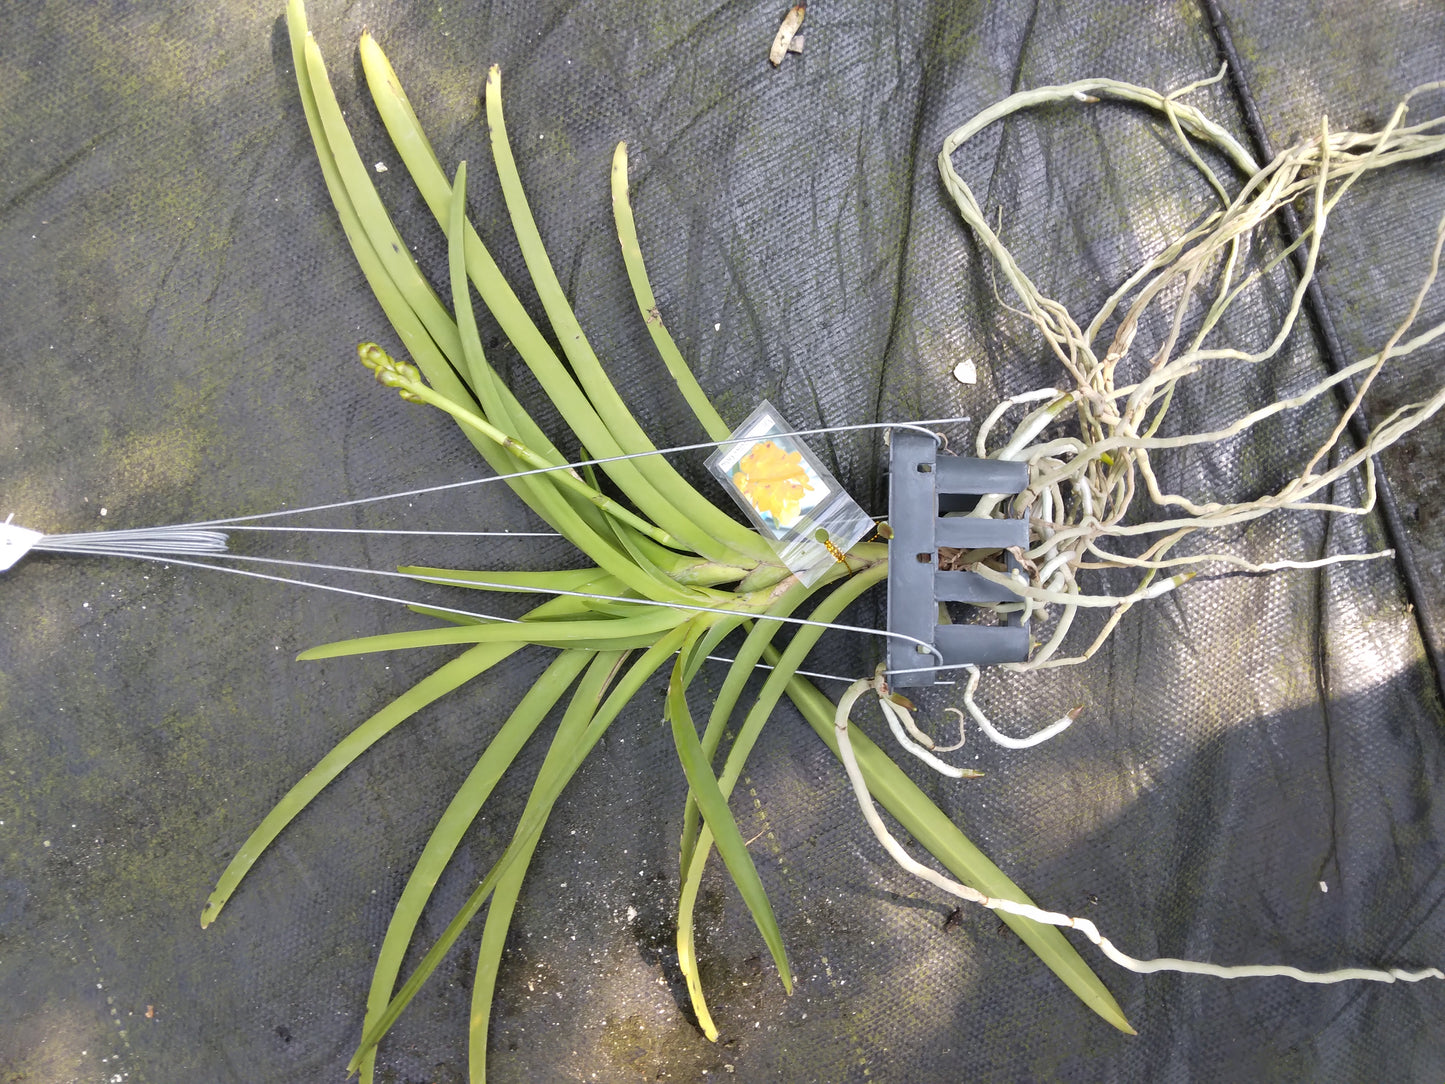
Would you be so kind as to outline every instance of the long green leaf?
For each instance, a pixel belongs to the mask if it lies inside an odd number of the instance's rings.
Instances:
[[[354,1069],[366,1052],[375,1046],[455,944],[465,928],[485,904],[500,877],[519,857],[529,833],[538,830],[545,820],[544,807],[548,809],[618,713],[637,693],[643,684],[680,646],[685,635],[685,627],[679,627],[662,636],[640,656],[610,695],[572,751],[569,760],[544,776],[541,772],[532,791],[539,803],[531,813],[525,811],[507,849],[462,906],[372,1027],[365,1033],[348,1069]]]
[[[448,380],[450,365],[417,315],[394,282],[375,249],[346,188],[319,112],[318,97],[334,99],[323,64],[308,61],[310,39],[302,0],[288,0],[287,21],[297,85],[320,168],[344,232],[359,265],[380,306],[410,354],[439,391],[465,398],[467,394],[453,376]],[[490,453],[484,442],[468,433],[484,457]],[[356,151],[348,140],[342,150]]]
[[[472,398],[448,359],[459,354],[460,346],[455,325],[422,275],[380,201],[354,145],[329,80],[318,46],[306,30],[298,0],[293,0],[287,11],[297,75],[319,160],[344,229],[372,289],[430,383],[440,394],[462,403]]]
[[[757,621],[750,629],[727,672],[722,685],[715,697],[701,740],[702,747],[711,764],[716,754],[727,723],[746,683],[760,661],[764,649],[781,630],[781,623],[776,621]],[[685,801],[683,828],[679,850],[680,866],[685,878],[701,826],[699,811],[690,792]],[[796,584],[767,609],[767,614],[774,616],[789,616],[813,592]]]
[[[629,196],[628,159],[626,142],[619,142],[615,151],[611,171],[612,204],[625,266],[638,306],[656,349],[696,418],[713,441],[723,441],[730,437],[731,429],[723,420],[702,388],[666,328],[645,268]]]
[[[595,613],[588,604],[591,600],[562,595],[550,598],[522,615],[524,621],[565,620],[591,616]],[[408,605],[408,609],[419,614],[458,625],[469,626],[492,623],[492,619],[487,619],[465,615],[439,608],[414,603]],[[621,588],[606,576],[595,582],[600,586],[588,587],[591,591],[608,591],[612,588]],[[440,572],[445,574],[447,570],[421,569],[414,571],[427,572]],[[403,567],[402,572],[412,571]]]
[[[698,831],[695,843],[690,846],[686,834],[683,841],[683,874],[679,897],[677,936],[679,965],[685,977],[695,1013],[706,1035],[715,1040],[718,1032],[707,1007],[696,958],[694,912],[700,882],[715,835],[713,824],[702,810],[705,823]],[[825,629],[814,626],[802,626],[782,654],[769,659],[775,666],[741,728],[716,784],[722,796],[730,795],[763,725],[795,673]],[[846,581],[813,610],[809,620],[825,622],[833,621],[849,603],[886,577],[887,563],[880,561]],[[751,668],[756,659],[751,649],[767,649],[769,638],[755,629],[733,666],[734,671]],[[759,621],[759,625],[778,623]]]
[[[342,118],[318,49],[307,32],[301,0],[292,0],[288,7],[288,24],[300,92],[320,164],[339,217],[360,266],[392,326],[433,387],[445,397],[459,403],[473,398],[456,374],[456,366],[462,364],[458,331],[421,275],[383,208]],[[574,517],[562,513],[566,499],[540,500],[532,507],[540,516],[641,593],[658,599],[677,592],[640,570],[592,531],[578,528]],[[515,461],[483,437],[464,428],[468,438],[498,474],[511,474]],[[536,446],[542,455],[556,458],[556,450],[546,442]]]
[[[542,721],[592,657],[590,651],[562,651],[531,686],[490,741],[434,827],[395,906],[375,962],[362,1031],[373,1025],[388,1003],[414,930],[437,882],[461,840],[490,794]],[[372,1084],[375,1049],[367,1053],[360,1067],[362,1084]]]
[[[218,880],[203,909],[200,922],[203,928],[212,923],[249,869],[281,831],[298,815],[322,789],[379,739],[423,707],[474,678],[519,649],[521,643],[482,643],[447,663],[365,721],[340,742],[277,803],[237,851]]]
[[[643,643],[630,646],[646,646],[647,640],[691,617],[691,613],[660,607],[648,607],[634,617],[589,621],[527,621],[426,629],[365,637],[314,647],[298,655],[298,660],[308,661],[401,649],[513,641],[545,646],[590,646],[603,642],[615,643],[643,639]]]
[[[624,453],[653,452],[655,448],[621,399],[596,356],[565,295],[546,252],[523,189],[507,135],[501,98],[499,69],[494,65],[489,72],[486,87],[486,109],[497,173],[520,248],[534,284],[559,342],[588,398],[618,448]],[[629,462],[626,467],[635,469],[637,478],[624,488],[654,520],[685,541],[695,551],[714,560],[734,560],[733,543],[756,554],[757,537],[705,498],[681,477],[665,459],[650,457]],[[604,469],[613,474],[612,464],[603,464]],[[653,508],[654,491],[659,502]]]
[[[686,687],[683,679],[685,651],[675,665],[668,692],[668,714],[677,751],[691,790],[705,823],[715,839],[717,848],[775,963],[785,990],[792,992],[792,977],[780,929],[756,868],[700,743],[686,700]]]
[[[473,387],[481,391],[483,401],[502,414],[498,421],[517,422],[525,412],[508,397],[501,394],[501,383],[485,358],[472,306],[465,261],[465,218],[466,162],[459,164],[453,187],[447,224],[449,263],[455,313],[464,365],[471,375]],[[603,518],[585,513],[578,494],[565,492],[574,477],[567,471],[551,475],[525,475],[512,482],[519,493],[530,493],[529,505],[553,508],[553,518],[565,525],[571,519],[581,520],[567,531],[568,537],[585,550],[586,534],[599,533],[618,538],[639,568],[657,582],[662,596],[675,590],[656,567],[640,557],[629,541],[634,528],[643,535],[655,530],[642,522],[627,522],[623,530],[612,521],[628,516],[616,514],[620,509],[608,508],[613,515]],[[535,467],[514,454],[518,467]],[[596,493],[595,479],[582,484]],[[554,450],[549,453],[553,462],[561,462]],[[555,496],[547,491],[553,486],[559,491]],[[588,499],[586,503],[595,506],[598,502]],[[661,537],[660,542],[672,541]]]
[[[522,818],[526,820],[529,811],[539,818],[536,825],[520,843],[516,858],[496,882],[485,918],[474,977],[469,1028],[469,1077],[474,1084],[485,1081],[487,1035],[497,975],[505,942],[526,871],[556,800],[537,794],[535,787]],[[568,705],[538,777],[546,781],[560,764],[570,761],[571,750],[586,732],[622,662],[621,654],[598,654]]]
[[[599,568],[557,569],[542,571],[519,571],[448,569],[420,566],[402,566],[398,571],[423,581],[454,586],[468,586],[487,591],[558,589],[573,591],[589,591],[605,594],[619,594],[623,585]]]
[[[971,842],[890,757],[856,729],[850,735],[855,756],[873,797],[923,846],[960,881],[990,896],[1032,904],[1028,896]],[[998,914],[1057,976],[1096,1014],[1123,1032],[1136,1034],[1116,1000],[1058,928],[1005,913]],[[796,678],[788,683],[788,694],[821,739],[837,754],[833,703],[809,682]]]
[[[509,340],[517,348],[571,428],[595,457],[643,450],[621,448],[573,378],[568,374],[518,299],[473,228],[465,226],[465,257],[470,277]],[[389,135],[415,184],[439,223],[446,224],[450,216],[451,187],[384,52],[370,35],[363,35],[360,50],[367,81]],[[748,565],[776,560],[767,545],[752,532],[706,503],[712,510],[701,515],[722,518],[712,525],[732,550],[746,556],[746,560],[724,562]],[[608,464],[606,470],[626,492],[633,493],[643,489],[637,463],[652,464],[651,459]],[[663,489],[672,496],[684,495],[684,490]],[[641,468],[650,471],[669,469],[664,465]]]

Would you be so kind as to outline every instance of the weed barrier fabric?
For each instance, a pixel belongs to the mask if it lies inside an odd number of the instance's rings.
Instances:
[[[362,87],[354,47],[365,24],[388,52],[446,167],[470,161],[472,217],[513,282],[526,282],[492,172],[479,95],[488,64],[501,64],[516,161],[563,284],[621,391],[661,446],[701,439],[658,364],[629,294],[610,219],[607,173],[615,141],[628,140],[640,239],[668,326],[726,419],[737,422],[764,396],[798,427],[988,411],[996,400],[1058,379],[1035,334],[995,300],[989,268],[943,193],[933,160],[946,133],[1011,90],[1101,75],[1168,90],[1215,72],[1218,45],[1194,4],[813,4],[801,54],[766,62],[784,5],[311,2],[308,17],[379,190],[426,271],[444,281],[445,245],[411,188]],[[546,661],[528,652],[405,725],[329,788],[262,859],[210,930],[196,920],[218,872],[275,800],[352,727],[442,660],[429,652],[295,664],[305,646],[423,623],[397,607],[156,564],[31,555],[0,582],[0,1080],[302,1082],[339,1078],[355,1044],[373,955],[414,856],[477,752]],[[352,498],[471,477],[479,461],[450,421],[378,389],[353,359],[356,341],[390,334],[346,247],[307,137],[278,2],[218,5],[9,4],[0,15],[0,357],[0,515],[49,533],[209,519]],[[1445,1074],[1441,984],[1327,986],[1120,972],[1079,941],[1140,1034],[1122,1036],[1091,1015],[989,912],[964,910],[901,873],[871,840],[836,761],[786,706],[766,729],[733,804],[781,922],[798,984],[786,997],[723,870],[711,871],[699,905],[703,975],[723,1040],[706,1043],[691,1020],[671,941],[684,782],[665,726],[661,683],[613,727],[554,815],[521,898],[492,1019],[490,1080],[1245,1080],[1440,1080]],[[1074,669],[985,677],[982,695],[995,721],[1018,732],[1084,703],[1076,726],[1046,747],[1008,753],[971,736],[964,755],[983,780],[919,779],[977,843],[1042,905],[1091,918],[1126,952],[1242,963],[1431,966],[1445,961],[1442,711],[1411,606],[1445,617],[1439,420],[1383,457],[1425,585],[1412,600],[1389,562],[1263,576],[1213,574],[1131,612],[1095,660]],[[969,142],[954,159],[1042,290],[1084,312],[1209,203],[1163,126],[1127,108],[1070,106],[1025,113]],[[1434,8],[1358,9],[1324,4],[1223,6],[1266,130],[1277,148],[1313,132],[1322,111],[1336,128],[1378,126],[1408,88],[1445,75],[1445,26]],[[1438,159],[1369,179],[1332,219],[1319,278],[1351,358],[1379,348],[1419,283],[1445,196]],[[382,1047],[379,1081],[463,1081],[474,934],[454,953]],[[342,563],[540,567],[565,555],[554,542],[302,535],[281,544],[235,535],[237,548]],[[1323,401],[1242,441],[1174,461],[1170,481],[1223,501],[1279,483],[1294,450],[1329,430],[1339,405]],[[1195,428],[1321,377],[1320,349],[1305,325],[1279,359],[1242,380],[1186,382],[1174,409]],[[1224,541],[1258,560],[1380,548],[1379,519],[1297,514],[1257,521]],[[534,528],[500,491],[485,488],[338,513],[328,526]],[[497,793],[443,879],[420,933],[429,944],[497,854],[526,797],[522,781]],[[886,506],[885,452],[874,434],[818,438],[812,446],[867,510]],[[1438,345],[1385,377],[1371,419],[1434,389],[1444,369]],[[1225,335],[1259,337],[1288,303],[1279,280],[1232,309]],[[830,633],[811,662],[819,671],[864,674],[880,645]],[[489,354],[530,408],[541,398],[493,327],[482,327]],[[1190,100],[1243,139],[1239,98],[1222,82]],[[850,614],[859,625],[883,622],[881,593]],[[924,720],[952,702],[943,688],[921,698]],[[977,362],[977,386],[951,378],[962,358]],[[858,725],[883,740],[881,718],[860,711]],[[702,454],[680,467],[703,484]]]

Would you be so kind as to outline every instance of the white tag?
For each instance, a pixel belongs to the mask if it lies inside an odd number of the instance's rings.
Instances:
[[[791,428],[765,400],[706,463],[782,560],[804,585],[810,586],[876,526],[800,439],[789,435]]]
[[[4,523],[0,523],[0,573],[9,570],[44,536],[42,532],[30,530],[14,524],[8,518]]]

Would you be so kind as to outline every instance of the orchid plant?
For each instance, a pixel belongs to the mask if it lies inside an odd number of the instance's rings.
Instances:
[[[566,360],[559,358],[519,300],[466,216],[466,163],[448,180],[382,48],[367,34],[359,45],[367,83],[396,149],[448,241],[451,311],[422,274],[389,218],[349,133],[299,0],[290,0],[288,23],[298,85],[320,165],[342,225],[379,304],[411,360],[399,361],[372,342],[359,347],[362,361],[406,399],[436,407],[455,419],[485,461],[533,511],[585,555],[585,567],[532,572],[404,568],[419,580],[549,596],[517,622],[485,621],[436,612],[446,622],[436,628],[335,643],[304,652],[303,659],[450,645],[464,650],[347,736],[287,793],[239,849],[205,904],[201,924],[214,922],[254,862],[316,795],[370,747],[417,711],[531,645],[557,654],[485,748],[426,842],[396,906],[376,962],[361,1039],[350,1066],[372,1080],[377,1043],[476,916],[486,908],[472,995],[470,1058],[472,1079],[484,1079],[488,1020],[505,939],[527,866],[558,797],[599,739],[655,673],[667,672],[667,713],[689,789],[681,839],[677,951],[698,1022],[709,1038],[717,1035],[699,978],[693,915],[705,863],[716,849],[757,926],[786,989],[793,983],[787,955],[764,885],[727,804],[761,729],[785,694],[835,752],[834,704],[796,672],[822,633],[847,605],[887,577],[887,544],[862,542],[808,587],[784,566],[766,541],[697,491],[656,449],[618,394],[580,326],[549,261],[519,179],[503,115],[500,72],[491,68],[484,95],[494,162],[522,256]],[[401,964],[434,884],[496,784],[553,709],[566,704],[511,842],[411,975],[399,984]],[[956,876],[989,895],[1028,901],[885,752],[857,734],[851,746],[872,793],[910,834]],[[723,442],[731,432],[689,370],[662,320],[644,267],[629,201],[626,146],[619,144],[610,170],[613,210],[626,274],[663,364],[710,439]],[[473,286],[594,464],[574,468],[485,359],[472,305]],[[1132,1030],[1114,998],[1056,928],[1008,915],[1016,932],[1090,1008],[1121,1030]],[[734,631],[744,640],[699,733],[686,694],[705,656]],[[759,662],[773,668],[755,701],[744,703],[745,682]],[[626,497],[623,503],[601,492],[601,475]],[[796,630],[783,646],[775,642],[785,624]]]
[[[759,931],[785,988],[793,983],[784,941],[760,875],[728,805],[761,730],[785,695],[842,763],[872,833],[903,868],[954,896],[991,907],[1090,1009],[1121,1031],[1133,1032],[1117,1002],[1058,929],[1078,928],[1116,962],[1139,971],[1171,969],[1229,977],[1272,973],[1310,981],[1442,977],[1436,969],[1308,973],[1285,967],[1225,967],[1178,960],[1137,960],[1118,951],[1090,923],[1039,909],[978,849],[885,751],[848,725],[855,701],[871,688],[898,742],[914,756],[958,778],[881,674],[856,682],[836,705],[798,672],[826,627],[888,574],[887,532],[852,547],[815,579],[792,573],[765,539],[698,491],[662,456],[619,395],[577,319],[546,253],[512,156],[496,66],[486,78],[485,107],[492,156],[519,249],[562,356],[533,321],[467,217],[467,163],[446,174],[380,45],[364,34],[360,60],[372,97],[403,164],[447,239],[449,284],[440,296],[426,279],[388,216],[344,120],[299,0],[286,11],[298,87],[322,173],[355,256],[409,361],[364,342],[360,360],[404,399],[444,411],[523,502],[583,555],[582,567],[519,571],[403,567],[417,581],[544,597],[517,622],[432,609],[437,627],[328,644],[303,653],[305,659],[451,645],[461,651],[346,737],[290,790],[239,849],[204,906],[202,925],[214,921],[260,855],[328,783],[408,717],[530,646],[555,656],[483,749],[416,859],[377,956],[360,1043],[349,1067],[373,1080],[378,1042],[484,908],[470,1015],[470,1078],[485,1079],[488,1022],[507,933],[529,863],[557,800],[601,737],[655,674],[666,673],[666,716],[689,789],[682,820],[676,951],[700,1028],[717,1038],[700,978],[693,923],[704,865],[716,849]],[[1018,599],[994,609],[1027,611],[1043,632],[1023,670],[1086,661],[1133,605],[1178,587],[1207,564],[1266,569],[1312,565],[1287,559],[1261,567],[1191,543],[1195,535],[1287,509],[1369,510],[1371,455],[1439,412],[1445,393],[1398,410],[1362,449],[1340,450],[1344,419],[1279,492],[1227,506],[1162,492],[1155,457],[1236,437],[1264,418],[1330,394],[1343,378],[1331,377],[1209,433],[1161,431],[1177,384],[1206,365],[1253,365],[1273,357],[1294,325],[1331,208],[1364,172],[1445,149],[1439,121],[1406,126],[1404,104],[1381,133],[1322,132],[1260,168],[1228,133],[1173,95],[1106,79],[1017,93],[978,115],[948,138],[938,159],[945,187],[1068,377],[1064,383],[1005,399],[978,430],[976,454],[1028,463],[1030,483],[1014,500],[985,496],[968,515],[1030,515],[1030,548],[1006,566],[999,551],[940,555],[1011,589]],[[1026,276],[951,163],[955,149],[989,124],[1037,104],[1123,99],[1161,113],[1222,204],[1130,277],[1091,320],[1078,321]],[[405,981],[400,966],[439,877],[501,778],[555,710],[561,715],[510,843]],[[1210,342],[1227,305],[1282,264],[1289,250],[1245,273],[1241,247],[1283,207],[1304,199],[1314,210],[1300,245],[1308,257],[1279,334],[1255,352]],[[610,188],[622,267],[660,360],[710,441],[725,444],[732,434],[669,336],[645,270],[630,203],[626,144],[616,147]],[[566,441],[545,432],[486,359],[473,310],[473,287],[571,433]],[[1346,418],[1383,365],[1435,340],[1445,328],[1413,329],[1445,243],[1442,221],[1429,274],[1403,324],[1378,353],[1346,370],[1364,379]],[[700,729],[687,696],[704,659],[729,635],[742,642]],[[980,673],[970,667],[962,703],[984,732],[1017,748],[1057,735],[1076,712],[1024,740],[1000,736],[973,698]],[[1315,494],[1354,468],[1365,471],[1367,502],[1355,509],[1319,503]],[[1093,641],[1072,657],[1058,654],[1081,607],[1110,611]],[[1139,583],[1126,594],[1091,593],[1079,581],[1100,569],[1134,569]],[[1195,142],[1215,147],[1246,179],[1233,195],[1197,154]],[[909,855],[877,813],[875,801],[950,874],[945,876]],[[1134,339],[1150,308],[1164,306],[1167,335],[1138,357]],[[989,439],[1011,409],[1028,407],[1002,443]],[[765,498],[780,515],[798,495],[784,484]],[[757,463],[751,485],[772,486],[778,463]],[[750,704],[744,687],[757,665],[771,670]],[[575,440],[585,459],[571,464],[557,448]],[[1204,313],[1186,335],[1186,313]]]

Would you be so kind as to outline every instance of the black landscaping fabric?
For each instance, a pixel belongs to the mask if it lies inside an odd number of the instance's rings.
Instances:
[[[1170,90],[1217,71],[1220,39],[1198,3],[814,3],[801,52],[774,70],[766,51],[788,5],[312,0],[309,18],[377,186],[434,282],[444,282],[445,246],[384,135],[362,81],[355,43],[367,25],[388,52],[447,170],[469,160],[473,218],[506,272],[526,283],[493,173],[479,96],[488,65],[499,63],[516,160],[562,283],[623,394],[660,446],[704,439],[658,363],[628,290],[611,221],[607,179],[614,144],[629,141],[637,225],[665,319],[727,420],[768,398],[798,427],[971,413],[1060,377],[1037,336],[995,296],[990,264],[945,197],[934,160],[947,132],[1013,90],[1101,75]],[[357,723],[445,659],[436,651],[297,664],[298,650],[335,639],[426,624],[397,606],[156,563],[32,555],[0,578],[0,1081],[338,1082],[357,1039],[373,955],[412,861],[478,751],[546,662],[530,650],[406,724],[340,778],[277,840],[209,930],[197,918],[218,872],[275,800]],[[144,526],[302,507],[473,477],[479,461],[452,423],[378,388],[354,360],[357,340],[395,341],[348,251],[309,142],[279,0],[198,4],[46,1],[0,11],[0,515],[45,532]],[[553,816],[521,899],[492,1019],[491,1081],[1437,1081],[1445,1077],[1445,983],[1323,985],[1122,973],[1076,938],[1139,1032],[1126,1037],[1091,1015],[988,911],[963,910],[896,869],[870,837],[837,763],[789,706],[777,711],[732,802],[781,921],[798,982],[789,998],[723,870],[710,870],[700,906],[702,969],[723,1038],[709,1044],[693,1022],[671,944],[684,783],[654,684],[612,728]],[[1131,614],[1089,664],[1032,675],[986,674],[981,696],[998,723],[1019,733],[1084,704],[1068,734],[1031,752],[968,745],[983,780],[919,779],[977,843],[1042,905],[1091,918],[1127,952],[1308,967],[1445,965],[1442,708],[1415,611],[1445,624],[1439,421],[1382,456],[1422,582],[1409,593],[1391,561],[1263,576],[1213,572]],[[1024,114],[967,144],[954,159],[1039,287],[1084,314],[1210,202],[1163,125],[1137,110],[1069,104]],[[1377,127],[1411,86],[1445,77],[1445,10],[1430,4],[1313,3],[1222,5],[1247,89],[1275,148],[1331,127]],[[1365,180],[1332,220],[1319,280],[1348,361],[1380,348],[1424,275],[1445,192],[1439,157]],[[397,1084],[464,1080],[474,930],[383,1045],[377,1079]],[[558,541],[301,536],[285,541],[237,535],[236,548],[350,565],[560,566],[571,558]],[[1275,486],[1339,414],[1326,400],[1239,441],[1172,460],[1169,482],[1223,500]],[[1308,385],[1327,371],[1314,324],[1306,322],[1278,360],[1242,378],[1201,373],[1180,391],[1174,424],[1203,427]],[[1377,549],[1389,544],[1378,516],[1295,514],[1250,523],[1218,544],[1261,561]],[[329,526],[519,530],[536,525],[512,499],[483,487],[334,513]],[[542,749],[488,807],[440,884],[419,932],[430,944],[506,842]],[[867,432],[815,440],[828,466],[870,511],[886,507],[886,449]],[[1368,417],[1433,392],[1445,370],[1438,343],[1381,378]],[[1244,296],[1226,329],[1241,344],[1267,336],[1288,301],[1288,277]],[[825,673],[862,674],[879,658],[875,639],[830,633],[810,662]],[[1248,137],[1239,85],[1225,80],[1190,99],[1243,140]],[[513,351],[485,326],[490,356],[547,424],[554,422]],[[881,591],[851,613],[857,624],[882,623]],[[928,719],[956,700],[942,688],[921,698]],[[965,357],[979,366],[975,387],[950,376]],[[1440,93],[1420,98],[1413,118],[1445,110]],[[707,486],[700,455],[678,463]]]

